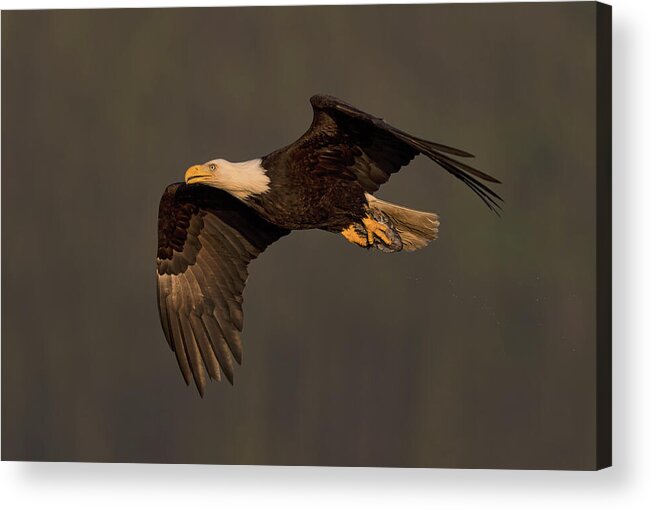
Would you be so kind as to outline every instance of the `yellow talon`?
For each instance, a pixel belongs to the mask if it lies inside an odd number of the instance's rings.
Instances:
[[[369,246],[369,240],[359,234],[355,228],[354,224],[352,224],[345,229],[340,232],[348,241],[352,243],[360,246],[365,247]]]
[[[362,221],[367,231],[368,240],[370,244],[373,244],[374,237],[377,237],[387,245],[391,246],[393,244],[390,238],[385,233],[388,227],[367,216],[362,219]]]

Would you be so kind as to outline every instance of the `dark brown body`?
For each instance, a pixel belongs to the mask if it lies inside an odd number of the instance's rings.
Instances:
[[[355,181],[343,180],[339,177],[328,173],[310,172],[297,168],[286,162],[287,153],[273,153],[263,158],[262,163],[271,181],[270,190],[262,195],[251,197],[246,204],[255,209],[261,216],[274,225],[290,230],[321,229],[333,232],[338,232],[353,223],[360,221],[365,214],[367,203],[363,187]]]

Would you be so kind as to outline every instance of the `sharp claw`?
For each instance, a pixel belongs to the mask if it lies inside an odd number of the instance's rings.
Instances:
[[[372,210],[369,215],[362,220],[367,232],[368,241],[370,245],[374,246],[382,251],[400,251],[402,248],[402,242],[398,235],[387,222],[390,221],[383,215]],[[381,242],[375,244],[375,238],[378,238]],[[383,244],[385,249],[380,248]]]
[[[355,224],[351,224],[350,226],[340,232],[349,242],[364,247],[369,247],[369,240],[362,234],[357,229]]]

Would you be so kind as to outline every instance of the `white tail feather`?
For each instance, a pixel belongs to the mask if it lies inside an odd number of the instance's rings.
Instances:
[[[431,241],[437,238],[439,224],[438,215],[434,213],[418,211],[380,200],[369,194],[365,194],[370,208],[378,209],[390,219],[401,238],[403,245],[403,250],[412,251],[425,247]]]

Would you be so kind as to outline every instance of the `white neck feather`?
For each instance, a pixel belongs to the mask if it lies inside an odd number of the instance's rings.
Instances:
[[[243,162],[232,162],[222,159],[216,159],[206,163],[206,165],[215,164],[216,168],[214,172],[214,186],[224,190],[238,198],[244,200],[253,195],[258,195],[269,191],[270,178],[266,175],[266,170],[261,165],[261,158]]]

